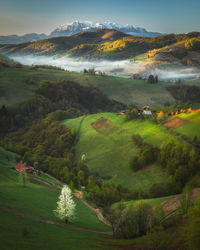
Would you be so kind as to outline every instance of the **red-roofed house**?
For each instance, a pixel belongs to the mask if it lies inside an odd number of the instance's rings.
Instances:
[[[21,163],[20,163],[16,165],[15,168],[17,171],[26,171],[28,173],[33,173],[33,170],[25,165]]]

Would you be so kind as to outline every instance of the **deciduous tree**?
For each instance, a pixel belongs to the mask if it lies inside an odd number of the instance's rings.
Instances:
[[[66,223],[68,223],[68,221],[72,221],[75,218],[76,212],[75,213],[76,205],[74,201],[73,201],[71,189],[66,185],[64,185],[61,191],[61,193],[59,197],[59,199],[57,203],[57,207],[54,211],[57,217],[58,217],[63,220],[65,220]]]

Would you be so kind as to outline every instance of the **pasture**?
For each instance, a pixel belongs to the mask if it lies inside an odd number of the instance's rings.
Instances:
[[[138,154],[138,149],[132,139],[132,134],[139,134],[145,142],[152,144],[159,147],[166,141],[174,137],[167,129],[161,125],[156,124],[149,120],[137,120],[127,121],[125,116],[120,116],[113,113],[100,113],[63,121],[62,123],[71,129],[74,128],[76,132],[78,140],[75,148],[77,153],[77,160],[81,160],[81,156],[85,153],[86,157],[85,163],[93,174],[97,172],[109,182],[122,185],[136,191],[147,191],[153,183],[158,183],[167,179],[167,175],[157,163],[150,165],[139,171],[135,172],[132,171],[129,166],[130,159],[134,156]]]

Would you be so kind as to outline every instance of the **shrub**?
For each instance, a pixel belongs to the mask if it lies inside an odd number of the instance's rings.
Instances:
[[[130,168],[135,172],[141,169],[142,166],[141,165],[139,161],[139,157],[137,156],[135,156],[131,159],[130,164]]]
[[[153,75],[149,75],[148,80],[147,78],[147,83],[151,83],[149,84],[155,83],[155,79]]]
[[[150,198],[154,198],[176,194],[180,191],[180,187],[177,183],[173,182],[166,182],[162,183],[156,183],[152,185],[149,191],[149,196]]]
[[[153,211],[152,207],[148,204],[144,202],[142,202],[136,205],[130,205],[122,211],[120,215],[118,213],[115,220],[113,224],[113,232],[115,237],[124,238],[132,238],[140,236],[146,234],[148,230],[152,227],[153,223]]]

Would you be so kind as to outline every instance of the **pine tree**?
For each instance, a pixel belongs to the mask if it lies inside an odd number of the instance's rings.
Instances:
[[[73,201],[71,189],[66,185],[64,185],[61,191],[61,193],[59,197],[59,199],[57,203],[57,209],[55,210],[54,211],[57,217],[58,217],[63,220],[65,220],[66,223],[68,223],[68,221],[72,221],[75,217],[76,213],[75,211],[76,205],[74,201]]]

